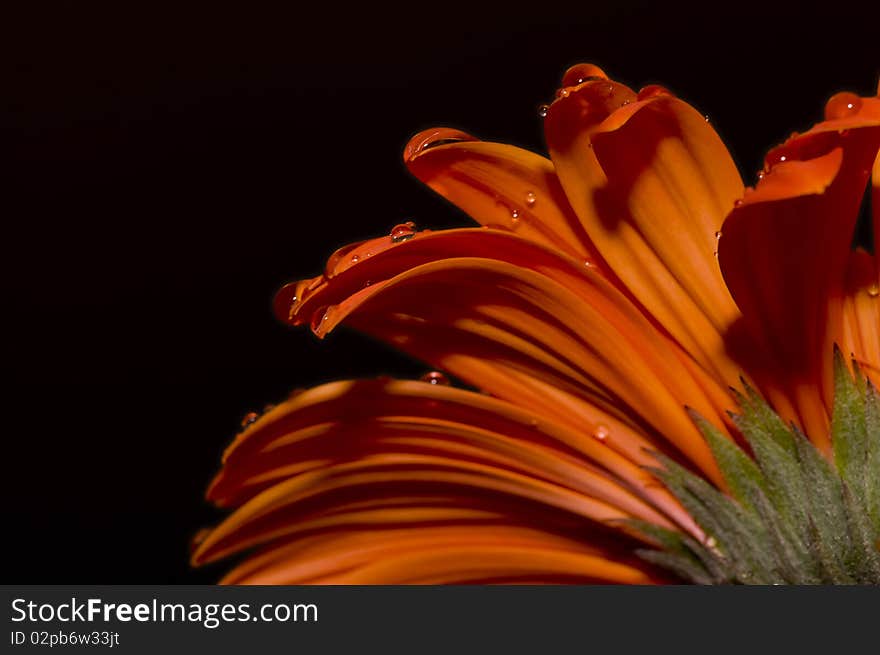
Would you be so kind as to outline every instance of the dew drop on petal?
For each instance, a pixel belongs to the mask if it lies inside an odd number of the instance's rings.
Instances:
[[[512,219],[514,223],[518,222],[518,221],[520,217],[519,209],[513,208],[510,213]]]
[[[356,254],[351,257],[351,263],[357,263],[360,259],[360,257]]]
[[[593,432],[593,437],[597,440],[603,443],[606,442],[609,436],[609,432],[608,428],[604,425],[600,424],[601,425],[597,425]]]
[[[562,86],[567,87],[578,85],[588,81],[603,80],[607,80],[608,78],[604,71],[597,66],[587,63],[580,63],[572,66],[565,72],[562,78]]]
[[[450,380],[442,372],[436,371],[431,371],[421,376],[420,380],[432,385],[445,386],[450,386]]]
[[[773,156],[768,158],[765,162],[765,166],[764,171],[765,174],[772,172],[773,167],[780,163],[783,163],[787,161],[787,156],[785,155],[774,154]]]
[[[532,207],[536,204],[537,196],[533,191],[529,191],[526,195],[525,203],[528,207]]]
[[[836,94],[829,99],[825,106],[825,116],[826,120],[842,119],[856,114],[860,111],[862,104],[861,98],[857,95],[851,92],[842,92]]]
[[[316,310],[313,314],[310,323],[310,327],[313,333],[318,334],[323,323],[329,319],[329,307],[325,306]]]
[[[637,99],[640,101],[662,96],[672,96],[673,94],[666,88],[657,84],[652,84],[644,87],[638,92]]]
[[[544,119],[547,115],[549,111],[549,105],[545,104],[541,104],[538,108],[537,112],[539,117]]]
[[[399,224],[393,227],[390,233],[391,242],[397,243],[408,240],[414,237],[416,233],[414,222],[407,222],[405,223]]]
[[[867,289],[868,295],[873,298],[880,296],[880,285],[875,282],[870,285]]]
[[[423,131],[413,136],[404,149],[404,159],[408,161],[412,160],[415,156],[424,151],[439,146],[465,141],[473,141],[478,140],[471,135],[461,131],[448,128],[432,128]]]
[[[240,424],[242,428],[245,428],[255,422],[256,422],[259,416],[256,412],[248,412],[242,419]]]

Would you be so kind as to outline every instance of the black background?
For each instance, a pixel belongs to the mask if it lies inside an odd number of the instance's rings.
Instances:
[[[751,183],[766,148],[820,118],[825,98],[841,89],[874,94],[880,69],[879,11],[847,3],[776,5],[581,2],[564,8],[534,1],[520,6],[417,4],[401,9],[374,4],[286,3],[271,8],[243,2],[232,8],[127,3],[49,2],[2,21],[2,156],[11,158],[2,182],[4,335],[3,540],[7,552],[4,583],[160,583],[213,581],[224,566],[193,572],[187,565],[189,536],[218,517],[201,496],[243,414],[282,397],[292,388],[345,376],[419,375],[425,367],[344,329],[320,343],[306,330],[289,330],[275,321],[269,309],[273,292],[285,281],[318,273],[330,251],[347,242],[381,234],[404,219],[432,228],[466,224],[466,219],[407,175],[399,156],[410,134],[435,124],[462,128],[485,138],[543,149],[537,106],[552,97],[562,71],[572,63],[591,60],[634,87],[660,81],[709,115]]]

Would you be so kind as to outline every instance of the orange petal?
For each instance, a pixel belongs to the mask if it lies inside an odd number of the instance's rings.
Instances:
[[[515,362],[523,371],[608,409],[615,407],[624,415],[638,416],[674,443],[711,477],[716,474],[711,456],[683,407],[688,404],[723,426],[719,411],[676,354],[676,346],[654,328],[617,289],[585,267],[580,267],[513,235],[477,230],[459,230],[417,237],[393,250],[386,250],[307,293],[294,313],[309,315],[316,306],[323,319],[314,323],[321,334],[343,320],[495,394],[520,403],[520,398],[507,396],[522,383],[504,383],[506,362]],[[382,277],[394,268],[395,262],[415,264],[417,252],[429,256],[450,256],[479,246],[506,260],[458,257],[416,266],[387,281],[373,283],[345,298],[345,291],[361,288],[364,278]],[[486,365],[495,369],[487,374]]]
[[[725,147],[707,121],[689,105],[663,92],[640,100],[624,86],[608,81],[593,81],[572,90],[552,104],[545,121],[546,138],[557,173],[572,206],[602,257],[644,307],[708,370],[730,385],[741,372],[725,353],[724,333],[738,314],[728,294],[715,261],[716,235],[724,218],[742,192],[742,182]]]
[[[845,352],[851,354],[862,369],[875,385],[880,386],[880,288],[875,257],[861,249],[850,254],[846,279],[843,313],[843,341],[841,345]]]
[[[872,177],[871,204],[873,220],[874,250],[875,253],[880,253],[880,153],[878,153],[873,166]]]
[[[668,521],[649,507],[668,515],[691,532],[694,525],[676,502],[642,467],[655,462],[642,452],[637,466],[610,447],[614,440],[626,439],[627,433],[612,423],[600,439],[546,420],[536,421],[533,414],[497,399],[457,389],[420,382],[364,381],[332,383],[304,392],[279,405],[248,427],[225,453],[223,469],[212,485],[208,497],[223,505],[239,505],[286,478],[380,455],[410,456],[425,453],[502,468],[561,485],[661,525]]]
[[[467,213],[482,225],[514,231],[523,236],[562,251],[578,259],[598,262],[596,251],[570,207],[550,161],[532,152],[506,144],[484,142],[462,132],[445,128],[432,128],[414,136],[404,151],[404,161],[415,176]]]
[[[228,584],[417,584],[506,582],[511,583],[571,582],[590,583],[603,582],[639,584],[653,583],[661,581],[644,563],[611,549],[585,545],[584,539],[570,538],[518,525],[486,525],[482,526],[426,526],[418,530],[380,529],[347,532],[306,538],[287,545],[269,549],[241,564],[223,580]]]
[[[844,279],[853,232],[869,173],[880,143],[880,101],[862,98],[860,112],[831,117],[803,135],[797,135],[767,154],[767,171],[753,192],[747,193],[725,222],[719,253],[722,272],[755,340],[763,342],[769,355],[753,365],[752,372],[763,386],[782,385],[799,415],[786,417],[800,422],[814,442],[826,451],[829,447],[827,410],[832,402],[831,344],[843,342],[842,308]]]

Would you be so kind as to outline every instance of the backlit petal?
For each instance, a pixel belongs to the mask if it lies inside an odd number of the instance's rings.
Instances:
[[[722,410],[685,367],[674,343],[654,328],[616,288],[591,270],[508,234],[466,229],[419,236],[368,258],[324,283],[318,283],[298,301],[294,320],[306,320],[316,309],[322,318],[313,323],[321,335],[342,320],[498,396],[520,403],[521,382],[510,377],[517,368],[575,397],[579,396],[613,413],[638,416],[671,441],[711,477],[715,475],[714,461],[683,407],[689,404],[724,428]],[[474,252],[477,246],[492,257],[453,257]],[[412,266],[386,281],[381,279],[406,265]],[[379,280],[362,289],[365,280]]]
[[[388,529],[354,530],[338,534],[307,538],[282,547],[274,548],[248,560],[227,575],[223,582],[230,584],[453,584],[500,582],[529,584],[551,582],[649,584],[661,581],[643,562],[624,556],[619,549],[602,549],[587,544],[597,539],[575,539],[528,527],[512,525],[486,525],[476,529],[472,526],[425,526],[415,530]]]
[[[715,260],[716,240],[724,218],[742,192],[742,182],[726,149],[706,119],[687,104],[667,94],[640,100],[630,91],[614,82],[592,81],[579,87],[552,104],[545,122],[546,137],[554,165],[571,204],[602,257],[638,300],[705,368],[730,385],[742,369],[727,358],[724,334],[738,314],[723,282]]]
[[[827,426],[832,393],[831,351],[833,343],[843,343],[842,311],[844,278],[858,212],[880,140],[880,100],[864,99],[859,113],[822,122],[808,132],[795,136],[768,154],[766,172],[754,191],[747,194],[726,220],[719,249],[722,272],[755,341],[763,341],[767,355],[761,362],[752,362],[751,372],[765,389],[777,386],[790,396],[798,415],[786,417],[800,422],[817,445],[828,450]]]
[[[599,265],[596,251],[568,203],[551,162],[544,157],[511,145],[481,141],[461,132],[444,128],[433,128],[415,135],[405,150],[404,159],[411,172],[430,187],[462,209],[482,225],[515,231],[520,235],[557,249],[581,260],[589,260]]]
[[[843,313],[843,340],[841,344],[845,354],[852,355],[860,367],[876,386],[880,386],[880,289],[875,257],[861,249],[850,254],[846,278]]]

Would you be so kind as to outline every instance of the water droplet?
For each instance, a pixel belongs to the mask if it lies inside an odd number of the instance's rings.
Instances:
[[[519,219],[520,217],[519,210],[515,208],[510,211],[512,220],[516,223]]]
[[[533,191],[529,191],[526,195],[526,199],[525,201],[527,206],[532,207],[536,204],[537,196]]]
[[[663,86],[655,84],[644,86],[638,93],[637,98],[640,101],[656,97],[665,96],[672,96],[673,94]]]
[[[409,141],[404,150],[404,159],[408,161],[412,160],[418,154],[426,150],[443,145],[465,141],[474,141],[478,140],[471,135],[461,131],[448,128],[431,128],[414,135]]]
[[[867,289],[868,295],[875,298],[880,296],[880,285],[876,282],[870,285]]]
[[[544,119],[547,115],[549,111],[549,105],[545,104],[541,104],[538,108],[537,112],[539,117]]]
[[[742,199],[738,199],[734,201],[734,207],[740,207],[743,203]]]
[[[244,428],[256,422],[260,415],[255,412],[250,412],[245,415],[241,421],[241,427]]]
[[[758,171],[757,176],[758,180],[762,180],[765,176],[767,174],[763,171]]]
[[[829,99],[825,106],[825,116],[826,120],[842,119],[856,114],[860,111],[862,104],[861,98],[856,94],[849,92],[842,92],[836,94]]]
[[[704,115],[704,118],[705,122],[709,123],[710,121],[710,117],[708,115]]]
[[[561,88],[557,89],[556,93],[555,91],[555,96],[558,100],[560,98],[564,98],[568,97],[569,93],[568,89],[564,87]]]
[[[780,163],[783,163],[787,161],[787,157],[788,156],[776,153],[770,153],[765,161],[765,165],[764,172],[766,174],[772,172],[773,167]]]
[[[599,441],[603,443],[607,440],[609,436],[609,430],[605,425],[599,424],[593,432],[593,437]]]
[[[329,316],[329,307],[325,306],[316,310],[313,314],[310,323],[310,327],[313,332],[317,334],[321,328],[322,324],[328,320]]]
[[[588,268],[593,268],[594,266],[594,265],[591,261],[587,260],[585,260],[584,265]]]
[[[714,234],[716,240],[718,240],[723,236],[722,231],[716,231]]]
[[[421,376],[420,380],[433,385],[446,386],[450,386],[450,380],[442,372],[436,371],[432,371]]]
[[[390,233],[391,242],[397,243],[408,240],[414,237],[416,233],[414,222],[407,222],[405,223],[399,224],[393,227]]]
[[[351,257],[351,263],[357,263],[360,259],[360,257],[356,254]]]
[[[580,63],[572,66],[565,72],[562,78],[562,85],[568,87],[578,85],[588,81],[603,80],[607,80],[608,78],[604,71],[597,66],[587,63]]]

